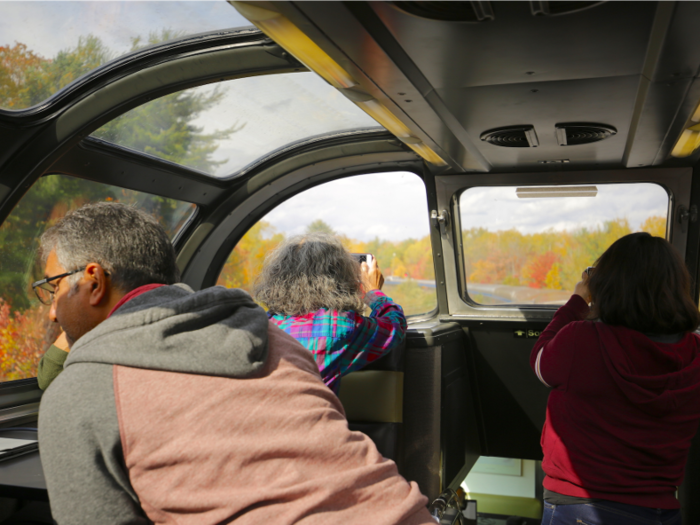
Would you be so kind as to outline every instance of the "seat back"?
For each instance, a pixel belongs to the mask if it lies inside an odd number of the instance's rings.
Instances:
[[[397,462],[402,436],[404,382],[403,367],[405,348],[405,343],[389,354],[368,365],[365,369],[349,374],[341,379],[339,397],[345,409],[350,429],[362,432],[370,437],[375,442],[380,454]]]
[[[463,329],[458,324],[433,322],[410,325],[404,345],[362,370],[342,378],[339,396],[345,408],[350,428],[365,433],[374,441],[382,455],[395,461],[401,474],[408,480],[417,482],[422,492],[432,500],[448,487],[457,488],[481,452],[475,404],[468,373],[469,345]]]

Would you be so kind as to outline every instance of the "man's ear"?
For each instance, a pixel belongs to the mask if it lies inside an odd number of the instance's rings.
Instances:
[[[86,266],[84,275],[90,286],[89,294],[89,301],[91,306],[99,306],[104,300],[108,299],[111,285],[108,275],[99,263],[89,263]]]

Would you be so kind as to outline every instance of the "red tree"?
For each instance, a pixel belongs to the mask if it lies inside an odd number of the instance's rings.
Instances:
[[[545,288],[547,275],[551,271],[554,264],[558,262],[558,256],[554,253],[550,251],[531,259],[523,269],[523,276],[527,285],[533,288]]]

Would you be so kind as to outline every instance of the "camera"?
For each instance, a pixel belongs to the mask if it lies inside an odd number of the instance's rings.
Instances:
[[[368,263],[368,264],[372,261],[373,257],[373,255],[368,253],[351,253],[352,257],[360,264],[364,262]]]

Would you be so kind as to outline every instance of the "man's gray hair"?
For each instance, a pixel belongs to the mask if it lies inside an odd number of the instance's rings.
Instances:
[[[303,315],[322,309],[361,312],[364,308],[360,289],[361,271],[360,266],[335,235],[318,233],[289,238],[266,257],[264,267],[256,282],[254,291],[256,299],[265,304],[272,313],[293,316]]]
[[[102,202],[93,204],[87,204],[69,213],[44,232],[39,243],[43,262],[54,249],[59,263],[67,271],[76,270],[92,262],[99,263],[110,276],[113,285],[126,293],[145,284],[172,284],[178,282],[180,277],[173,247],[165,231],[151,215],[127,205],[119,203]],[[80,278],[80,274],[75,274],[70,281],[73,285]]]

